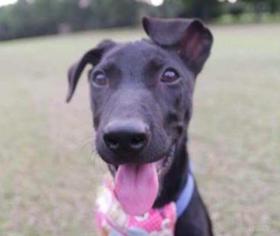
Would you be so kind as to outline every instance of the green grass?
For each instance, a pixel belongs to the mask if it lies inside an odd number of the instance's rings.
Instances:
[[[269,13],[262,13],[260,17],[255,17],[257,16],[253,13],[243,13],[237,18],[230,14],[224,14],[217,19],[216,23],[221,24],[227,25],[232,24],[250,24],[258,22],[260,22],[264,24],[275,24],[280,22],[280,13],[272,15]]]
[[[66,92],[66,70],[85,50],[93,46],[103,38],[130,40],[144,36],[140,31],[121,30],[123,31],[98,31],[66,36],[41,38],[0,43],[0,85],[1,91],[0,114],[0,235],[11,236],[26,235],[30,236],[43,235],[94,235],[93,212],[95,191],[105,170],[92,148],[92,129],[86,80],[82,80],[73,101],[69,106],[64,103]],[[197,82],[195,97],[195,108],[190,130],[190,150],[201,191],[209,207],[217,235],[226,236],[235,235],[274,236],[280,234],[280,111],[279,107],[280,101],[280,25],[275,25],[213,27],[215,42],[212,57]]]

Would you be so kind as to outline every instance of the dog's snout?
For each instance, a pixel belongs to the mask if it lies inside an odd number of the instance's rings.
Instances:
[[[104,129],[104,141],[108,148],[116,154],[119,155],[133,154],[137,154],[141,152],[147,144],[149,137],[149,131],[148,127],[144,122],[136,120],[126,121],[115,121],[108,124]]]

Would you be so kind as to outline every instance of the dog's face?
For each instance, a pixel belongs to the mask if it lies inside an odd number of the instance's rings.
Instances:
[[[121,44],[110,41],[105,41],[85,54],[81,60],[69,69],[69,92],[68,101],[71,99],[80,76],[87,63],[93,66],[88,74],[88,78],[90,89],[90,98],[93,114],[93,121],[96,132],[96,144],[97,150],[102,159],[107,162],[114,176],[120,166],[124,167],[117,176],[127,175],[131,176],[133,171],[138,172],[144,165],[147,170],[143,168],[142,172],[149,173],[148,169],[155,168],[159,185],[172,164],[173,153],[178,139],[185,134],[192,112],[192,100],[195,81],[197,75],[201,70],[209,55],[213,39],[209,30],[203,26],[201,22],[196,20],[163,20],[151,18],[144,18],[143,23],[144,28],[151,40],[144,40]],[[152,167],[147,163],[152,163]]]

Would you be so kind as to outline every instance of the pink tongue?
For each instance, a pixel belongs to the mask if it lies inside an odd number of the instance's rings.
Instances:
[[[142,215],[151,209],[156,198],[158,193],[159,183],[155,164],[151,164],[137,165],[128,164],[119,166],[116,174],[115,181],[115,187],[114,191],[116,196],[122,207],[125,212],[130,215]]]

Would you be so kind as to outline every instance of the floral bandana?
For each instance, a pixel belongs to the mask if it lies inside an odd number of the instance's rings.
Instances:
[[[176,206],[175,202],[171,202],[160,209],[152,209],[148,212],[141,216],[131,216],[126,214],[122,209],[120,205],[114,195],[113,190],[112,182],[108,182],[102,186],[99,192],[100,193],[97,199],[96,214],[96,219],[97,227],[101,236],[173,236],[177,217],[176,212]]]

